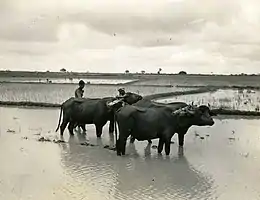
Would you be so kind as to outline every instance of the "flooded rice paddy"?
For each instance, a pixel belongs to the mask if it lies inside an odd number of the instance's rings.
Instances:
[[[219,90],[215,92],[198,94],[194,94],[174,97],[169,97],[156,100],[158,102],[168,103],[176,101],[183,101],[189,103],[195,102],[193,103],[195,104],[206,104],[207,106],[208,102],[212,107],[217,108],[223,108],[239,110],[254,111],[259,111],[260,105],[260,91],[246,90],[234,90],[228,89],[226,90]]]
[[[259,87],[260,85],[260,76],[218,76],[196,75],[171,75],[173,76],[168,76],[161,78],[156,78],[156,77],[152,80],[142,80],[138,82],[135,82],[132,84],[137,85],[170,85],[174,86],[179,85],[192,86],[196,85],[197,86],[209,86],[207,85],[214,86],[234,86],[232,85],[241,86],[255,86]]]
[[[80,199],[117,200],[134,199],[142,200],[151,199],[164,200],[168,199],[185,200],[197,200],[208,199],[231,200],[260,199],[260,144],[260,138],[259,119],[216,118],[216,124],[212,127],[192,127],[188,132],[185,138],[185,145],[183,150],[178,148],[176,135],[174,137],[170,156],[158,156],[156,150],[153,145],[157,145],[158,141],[154,140],[151,148],[146,141],[140,142],[136,141],[134,145],[127,145],[127,155],[119,158],[114,151],[103,148],[104,145],[113,145],[113,138],[108,133],[108,127],[104,127],[104,132],[100,140],[96,139],[93,125],[87,125],[87,135],[75,134],[74,138],[69,136],[67,130],[62,138],[55,131],[57,125],[59,113],[59,109],[31,109],[0,107],[0,199],[25,200],[33,199],[42,200],[65,200]],[[56,139],[64,139],[67,143],[39,142],[40,137]],[[86,141],[97,146],[85,146],[79,144]]]
[[[22,83],[24,84],[14,83],[2,83],[0,86],[0,101],[30,101],[35,102],[56,103],[60,103],[64,101],[72,96],[74,96],[74,92],[78,85],[60,84],[28,84]],[[94,85],[86,85],[84,89],[84,97],[95,98],[109,96],[115,96],[118,94],[118,90],[120,86]],[[189,88],[162,87],[151,87],[147,86],[145,87],[128,85],[123,87],[128,91],[137,93],[143,95],[148,95],[158,93],[170,92],[179,91],[189,90]]]
[[[4,78],[6,77],[0,77],[0,82],[18,82],[25,83],[23,82],[30,83],[47,83],[51,81],[51,83],[66,83],[79,84],[77,83],[81,80],[83,80],[87,83],[94,84],[116,84],[129,83],[134,81],[136,80],[118,79],[110,79],[86,78],[46,78],[42,78],[24,77],[16,77],[8,78],[10,77]]]

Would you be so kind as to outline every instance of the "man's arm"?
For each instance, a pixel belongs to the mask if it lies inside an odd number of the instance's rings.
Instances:
[[[127,94],[122,95],[124,96],[117,95],[116,98],[121,99],[125,99],[123,98],[127,97]]]

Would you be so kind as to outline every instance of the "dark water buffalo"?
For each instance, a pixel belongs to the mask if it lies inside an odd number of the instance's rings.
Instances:
[[[140,95],[135,93],[130,92],[126,92],[124,98],[121,100],[127,104],[131,105],[143,99],[144,98]],[[79,122],[75,122],[77,123],[74,123],[74,128],[78,127],[77,126],[82,128],[83,132],[86,132],[85,124],[80,124]],[[114,132],[114,127],[112,122],[115,121],[109,119],[110,123],[109,128],[110,126],[109,130],[111,134],[112,133]],[[110,97],[106,97],[104,98],[103,99],[103,100],[107,100],[107,102],[110,102],[116,100],[116,98]],[[120,103],[120,104],[117,104],[116,107],[114,107],[115,110],[118,105],[120,107],[121,104],[121,106],[124,105]],[[96,100],[100,100],[100,98],[96,98],[98,99],[94,99]]]
[[[135,106],[126,105],[118,110],[116,114],[116,119],[118,124],[119,130],[119,138],[116,143],[117,155],[125,155],[125,149],[126,141],[129,135],[131,135],[139,141],[149,140],[159,138],[158,153],[161,153],[165,144],[165,152],[168,156],[170,152],[170,145],[172,136],[178,132],[179,146],[183,146],[184,142],[184,136],[192,125],[203,126],[211,126],[215,124],[212,118],[212,114],[208,106],[202,105],[198,107],[189,105],[183,108],[178,109],[174,111],[170,107],[150,108],[143,108]]]
[[[189,105],[183,102],[175,102],[166,104],[164,103],[158,103],[151,100],[145,99],[143,99],[139,101],[136,103],[132,105],[134,105],[138,107],[149,108],[158,108],[167,107],[171,109],[173,111],[174,111],[181,108],[188,106]],[[131,136],[130,143],[134,143],[135,139],[134,136]],[[149,139],[148,142],[151,143],[153,142]]]
[[[68,123],[69,123],[68,129],[70,134],[73,134],[73,130],[76,125],[80,125],[85,130],[85,124],[94,124],[96,128],[96,133],[97,137],[101,137],[102,133],[103,127],[108,121],[110,121],[109,128],[109,132],[114,133],[114,115],[113,108],[109,107],[108,103],[117,99],[113,97],[97,98],[93,99],[81,98],[76,98],[72,97],[64,102],[61,107],[59,122],[56,131],[57,132],[60,126],[60,134],[63,135],[65,129]],[[129,104],[132,104],[142,99],[142,96],[134,93],[129,92],[124,101]],[[63,111],[63,119],[61,125],[60,125],[62,113]],[[122,106],[120,103],[115,106]]]
[[[140,95],[135,93],[130,92],[126,92],[125,95],[125,97],[123,99],[124,102],[130,105],[134,104],[139,101],[143,99],[144,98]]]

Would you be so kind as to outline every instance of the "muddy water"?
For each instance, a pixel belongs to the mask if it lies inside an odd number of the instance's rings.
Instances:
[[[202,199],[215,199],[226,200],[235,199],[240,200],[249,199],[260,199],[260,140],[259,119],[216,119],[216,124],[210,128],[194,127],[190,129],[185,139],[185,146],[183,150],[178,148],[176,142],[172,144],[170,157],[158,156],[155,149],[148,145],[146,141],[142,142],[136,141],[134,145],[127,145],[127,157],[118,157],[114,151],[102,147],[113,143],[112,139],[107,132],[106,126],[101,140],[97,140],[94,133],[94,127],[90,125],[86,136],[78,134],[71,138],[66,132],[63,139],[68,143],[39,142],[36,140],[43,136],[52,139],[60,139],[59,135],[55,133],[59,112],[58,110],[26,109],[0,107],[0,199],[24,200],[35,199],[40,200],[101,199],[116,199],[120,200],[129,199],[175,199],[179,200]],[[92,147],[79,144],[85,141],[97,145]],[[158,140],[154,140],[152,145],[157,145]],[[172,141],[177,141],[176,135]]]

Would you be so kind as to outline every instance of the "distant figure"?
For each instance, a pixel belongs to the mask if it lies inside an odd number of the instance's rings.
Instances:
[[[83,88],[85,87],[85,82],[82,80],[80,80],[79,83],[79,89],[78,87],[75,91],[75,97],[78,98],[83,98],[83,94],[84,92]]]

